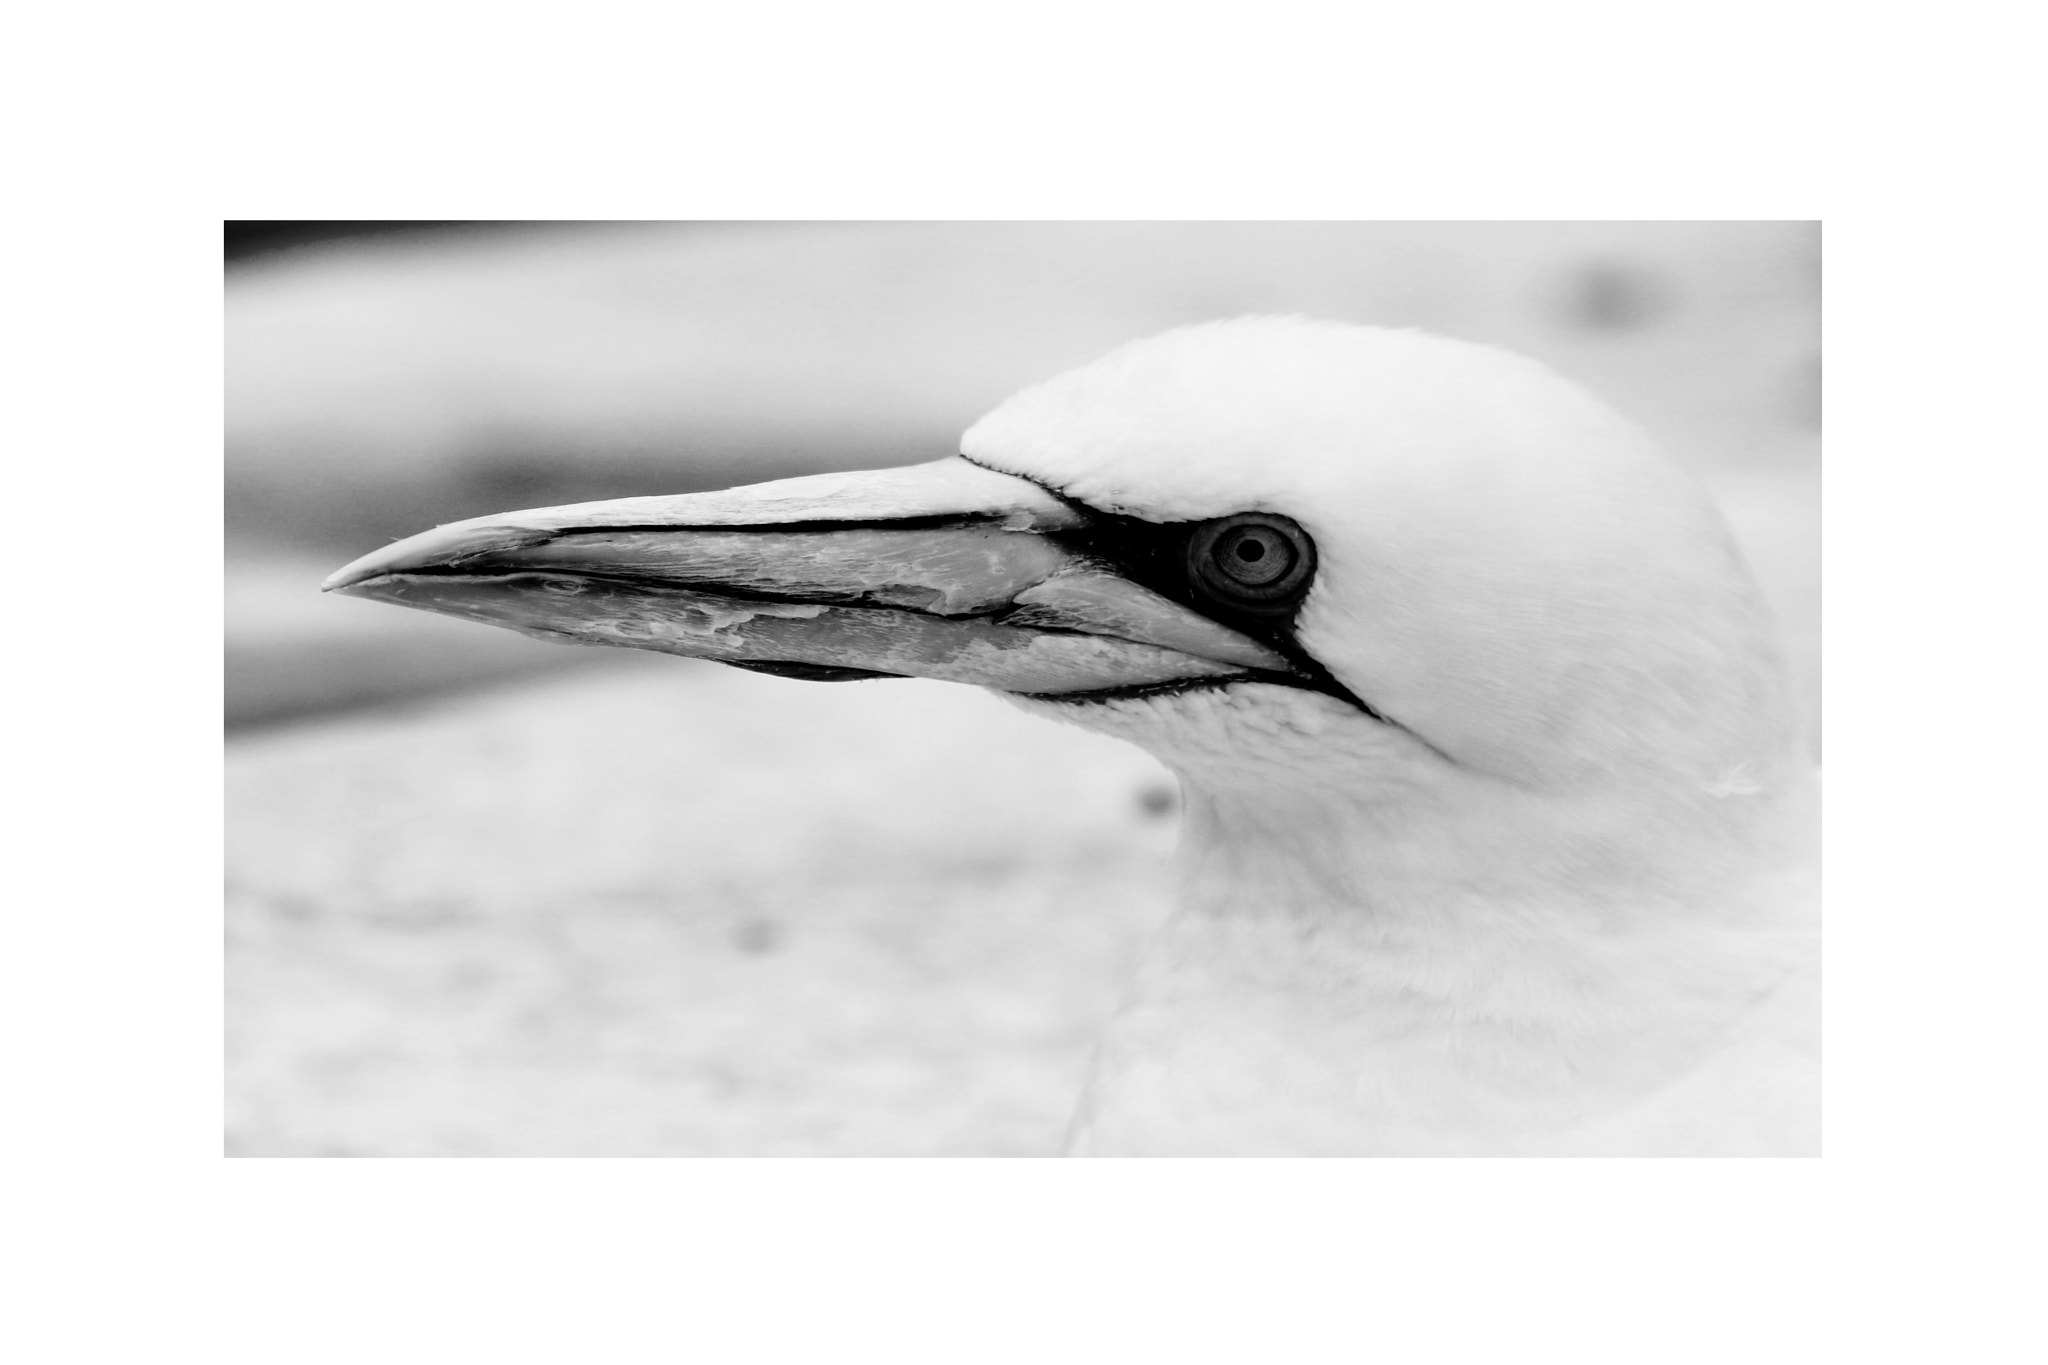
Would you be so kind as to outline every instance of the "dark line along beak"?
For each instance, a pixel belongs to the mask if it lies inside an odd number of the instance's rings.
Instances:
[[[1065,536],[1089,526],[1088,513],[1025,481],[954,458],[908,468],[801,478],[706,494],[635,498],[509,513],[446,525],[365,556],[331,576],[322,588],[499,625],[542,639],[649,649],[813,678],[921,675],[1032,695],[1075,695],[1296,672],[1276,651],[1120,575]]]

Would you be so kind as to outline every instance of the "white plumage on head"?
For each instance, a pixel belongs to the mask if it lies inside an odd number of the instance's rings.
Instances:
[[[1464,1152],[1795,1152],[1817,1143],[1813,817],[1815,795],[1775,626],[1723,523],[1701,490],[1635,427],[1539,365],[1492,349],[1416,333],[1261,317],[1184,329],[1137,343],[1013,397],[967,432],[963,453],[1093,506],[1161,522],[1258,509],[1294,517],[1315,539],[1321,565],[1295,625],[1298,645],[1399,728],[1378,724],[1329,696],[1257,683],[1133,701],[1025,704],[1142,743],[1180,773],[1187,793],[1182,904],[1103,1055],[1081,1142],[1092,1150]]]

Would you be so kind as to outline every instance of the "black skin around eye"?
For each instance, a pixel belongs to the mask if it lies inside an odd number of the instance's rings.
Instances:
[[[1270,646],[1292,664],[1289,683],[1319,691],[1344,701],[1380,723],[1395,723],[1336,679],[1295,637],[1295,619],[1315,580],[1316,555],[1313,539],[1292,520],[1279,517],[1295,530],[1308,563],[1292,593],[1266,611],[1251,613],[1214,603],[1192,588],[1185,569],[1188,538],[1213,522],[1158,524],[1112,513],[1085,503],[1042,481],[1030,480],[1085,518],[1083,527],[1053,537],[1071,550],[1098,559],[1106,568]]]
[[[1223,588],[1214,587],[1221,569],[1211,571],[1208,584],[1190,570],[1190,545],[1214,537],[1224,524],[1242,520],[1244,515],[1197,522],[1157,523],[1090,510],[1091,525],[1062,538],[1072,547],[1101,560],[1118,573],[1192,609],[1289,654],[1299,653],[1292,630],[1297,612],[1314,581],[1314,542],[1290,520],[1269,518],[1291,530],[1298,541],[1277,527],[1271,528],[1277,544],[1286,544],[1306,559],[1305,568],[1284,593],[1260,597],[1224,580]],[[1259,516],[1256,527],[1269,519]]]
[[[1192,580],[1188,568],[1190,541],[1232,517],[1199,522],[1154,523],[1077,504],[1089,519],[1087,526],[1057,536],[1067,547],[1102,562],[1106,568],[1268,646],[1291,661],[1296,681],[1345,701],[1377,720],[1387,721],[1381,713],[1336,680],[1296,639],[1295,619],[1314,582],[1316,561],[1313,539],[1289,520],[1307,563],[1289,592],[1249,609],[1208,592]]]

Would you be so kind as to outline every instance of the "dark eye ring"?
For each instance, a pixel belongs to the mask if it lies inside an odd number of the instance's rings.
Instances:
[[[1187,569],[1192,582],[1206,595],[1220,603],[1246,612],[1277,613],[1291,610],[1313,577],[1317,560],[1313,542],[1297,523],[1286,517],[1264,513],[1241,513],[1203,524],[1194,531],[1187,543]]]

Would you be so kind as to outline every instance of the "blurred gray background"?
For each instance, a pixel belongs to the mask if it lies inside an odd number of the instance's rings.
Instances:
[[[1136,749],[1029,718],[976,690],[917,680],[812,685],[663,656],[543,645],[506,632],[316,592],[325,573],[376,545],[442,521],[522,506],[709,488],[821,470],[923,462],[950,453],[965,425],[1016,388],[1166,326],[1246,313],[1282,312],[1429,329],[1534,355],[1645,424],[1716,494],[1779,611],[1819,744],[1819,234],[1815,223],[1266,224],[383,224],[245,232],[226,273],[228,1152],[243,1155],[1005,1155],[1055,1152],[1087,1055],[1137,943],[1163,910],[1176,804],[1171,779]]]

